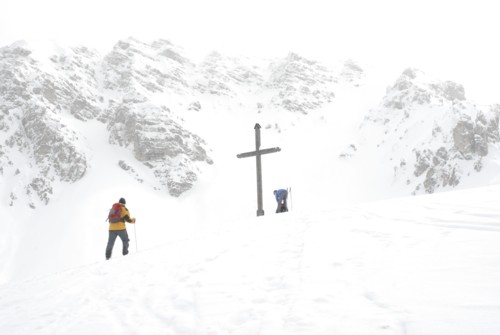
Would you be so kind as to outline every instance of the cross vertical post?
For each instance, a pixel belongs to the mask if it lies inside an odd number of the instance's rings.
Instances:
[[[257,216],[263,216],[264,214],[263,206],[262,189],[262,176],[261,159],[261,155],[257,153],[256,158],[256,162],[257,184],[257,204],[258,202]],[[260,148],[260,124],[257,128],[257,123],[254,129],[255,129],[256,152],[259,152]]]
[[[257,212],[257,216],[263,216],[264,214],[263,206],[262,187],[262,174],[261,159],[261,155],[271,153],[278,152],[282,150],[278,147],[260,150],[261,142],[260,136],[260,132],[261,126],[257,123],[254,128],[255,130],[255,147],[256,145],[255,151],[239,154],[236,156],[239,158],[253,157],[254,155],[256,158],[256,162],[257,184],[257,205],[258,207]]]

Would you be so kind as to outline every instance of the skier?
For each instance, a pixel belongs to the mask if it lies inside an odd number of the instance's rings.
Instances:
[[[280,189],[278,190],[274,190],[273,193],[275,196],[278,205],[276,211],[276,213],[284,212],[288,212],[287,201],[288,191],[284,189]]]
[[[111,209],[108,216],[108,221],[110,222],[109,231],[109,236],[105,254],[107,261],[111,258],[112,251],[116,238],[119,237],[122,241],[123,247],[122,252],[123,256],[128,254],[129,240],[125,224],[125,222],[135,224],[135,218],[131,218],[128,210],[125,206],[126,202],[124,198],[120,198],[118,203],[114,204]]]

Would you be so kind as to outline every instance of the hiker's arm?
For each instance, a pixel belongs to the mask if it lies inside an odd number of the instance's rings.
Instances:
[[[123,218],[123,220],[129,223],[130,223],[134,224],[136,220],[134,219],[136,218],[130,218],[129,212],[128,214],[126,214]]]

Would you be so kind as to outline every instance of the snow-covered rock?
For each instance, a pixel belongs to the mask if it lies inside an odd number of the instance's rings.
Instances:
[[[187,58],[183,54],[182,49],[165,40],[158,40],[148,44],[133,38],[128,38],[117,43],[111,52],[104,56],[102,68],[102,73],[104,77],[104,88],[116,92],[124,94],[129,94],[135,91],[145,95],[159,94],[169,92],[180,94],[184,94],[189,85],[187,76],[187,72],[193,71],[194,64]]]
[[[368,134],[375,126],[381,137],[373,138],[379,155],[399,164],[393,166],[395,179],[412,187],[414,194],[422,192],[433,193],[436,189],[457,186],[463,177],[482,170],[483,158],[489,154],[489,144],[499,143],[498,123],[500,115],[498,105],[484,109],[467,100],[463,86],[453,82],[436,80],[428,77],[422,71],[407,68],[387,91],[379,106],[368,113],[361,128],[363,133]]]
[[[115,117],[109,121],[108,128],[110,135],[110,142],[123,146],[129,147],[133,150],[135,158],[153,170],[155,175],[162,185],[166,186],[171,195],[177,196],[190,189],[197,180],[198,162],[213,163],[204,148],[206,144],[200,137],[190,132],[173,120],[168,109],[156,107],[145,100],[141,103],[134,101],[130,103],[124,102],[116,106],[111,114]]]
[[[86,154],[78,147],[78,133],[68,125],[63,114],[76,98],[78,90],[68,86],[65,80],[58,81],[53,75],[43,71],[42,66],[32,55],[32,51],[19,43],[10,47],[0,49],[1,58],[0,69],[1,94],[0,99],[0,140],[1,161],[4,178],[10,179],[11,189],[8,189],[11,206],[22,193],[29,194],[30,206],[35,207],[37,202],[48,203],[53,192],[52,183],[55,180],[72,183],[84,177],[88,164]]]
[[[92,154],[87,151],[87,140],[80,135],[79,127],[85,123],[98,121],[105,124],[108,134],[106,141],[128,151],[136,162],[120,157],[118,166],[137,182],[149,180],[147,184],[177,196],[192,188],[205,167],[212,164],[211,145],[193,131],[201,126],[192,123],[198,113],[207,121],[210,111],[254,111],[265,128],[278,133],[317,115],[323,123],[325,115],[337,113],[339,120],[352,110],[335,108],[340,93],[344,103],[350,92],[364,86],[366,73],[353,59],[332,67],[292,53],[281,59],[267,60],[225,56],[214,51],[199,64],[192,62],[182,48],[166,40],[147,42],[128,37],[116,43],[110,52],[103,54],[85,47],[55,47],[43,52],[25,43],[18,43],[0,49],[0,172],[5,180],[9,179],[3,199],[13,205],[24,192],[30,194],[32,207],[39,201],[46,204],[56,192],[55,182],[72,183],[79,182],[92,167]],[[394,180],[414,193],[433,192],[439,188],[455,187],[468,175],[482,171],[492,152],[498,151],[500,106],[478,107],[466,98],[464,87],[457,83],[430,78],[419,70],[408,68],[388,89],[378,105],[362,111],[366,114],[361,130],[361,137],[369,138],[368,143],[354,143],[339,155],[347,161],[372,149],[383,157],[384,169],[394,170]],[[154,183],[143,173],[154,176]]]
[[[193,186],[200,171],[199,162],[213,163],[207,154],[206,143],[196,135],[185,129],[180,119],[171,113],[168,107],[156,101],[160,95],[188,95],[189,84],[186,72],[192,72],[195,66],[182,54],[182,50],[164,39],[148,44],[129,38],[116,44],[112,51],[105,56],[85,47],[72,48],[56,46],[43,53],[23,41],[0,49],[0,147],[2,167],[1,172],[9,181],[8,200],[11,205],[23,194],[28,194],[32,208],[38,201],[47,204],[54,193],[54,183],[61,182],[73,183],[80,180],[92,164],[85,150],[84,139],[79,137],[78,122],[97,120],[107,124],[110,132],[109,142],[130,148],[138,160],[153,169],[158,182],[165,187],[171,195],[178,196]],[[142,176],[134,175],[135,180],[142,180]]]
[[[286,59],[277,62],[271,65],[271,75],[267,87],[276,91],[271,101],[274,106],[281,107],[293,112],[299,112],[305,114],[326,104],[330,103],[335,96],[332,86],[335,81],[333,71],[318,62],[306,59],[294,53],[290,53]]]
[[[254,91],[262,86],[264,82],[263,69],[257,66],[247,62],[243,59],[226,57],[217,52],[213,52],[205,58],[205,59],[197,69],[197,77],[195,85],[195,89],[202,93],[214,95],[222,95],[235,98],[238,94],[238,89],[249,90]]]

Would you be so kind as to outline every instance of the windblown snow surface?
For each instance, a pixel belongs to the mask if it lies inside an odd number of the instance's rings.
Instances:
[[[132,239],[132,254],[122,258],[115,246],[116,256],[109,261],[99,261],[60,272],[9,283],[0,288],[0,333],[5,334],[400,334],[500,334],[500,228],[498,224],[500,187],[489,187],[445,194],[381,201],[312,212],[292,212],[221,224],[217,230],[205,231],[152,248],[137,247]]]
[[[70,185],[62,184],[49,205],[33,210],[27,207],[0,205],[0,334],[86,334],[259,335],[299,334],[420,335],[500,335],[500,182],[495,160],[462,184],[462,189],[430,195],[408,196],[409,189],[394,189],[392,163],[377,160],[377,154],[340,161],[338,155],[350,144],[366,111],[381,99],[383,88],[370,101],[363,86],[354,93],[338,91],[329,109],[303,118],[285,112],[259,115],[238,105],[223,109],[216,97],[201,102],[207,112],[183,115],[190,130],[202,136],[213,150],[214,165],[204,170],[194,188],[177,199],[155,190],[150,170],[138,163],[132,167],[146,180],[140,185],[115,163],[121,160],[135,162],[131,152],[108,143],[105,124],[73,120],[81,135],[82,150],[88,154],[90,168],[82,180]],[[137,218],[137,225],[127,225],[131,243],[129,256],[121,256],[121,241],[117,240],[111,260],[103,259],[108,227],[105,218],[111,204],[124,196],[131,214]],[[264,216],[256,217],[255,158],[236,159],[236,154],[254,150],[254,123],[262,124],[262,148],[279,146],[283,151],[263,156]],[[289,213],[276,214],[272,190],[279,187],[292,187]]]

